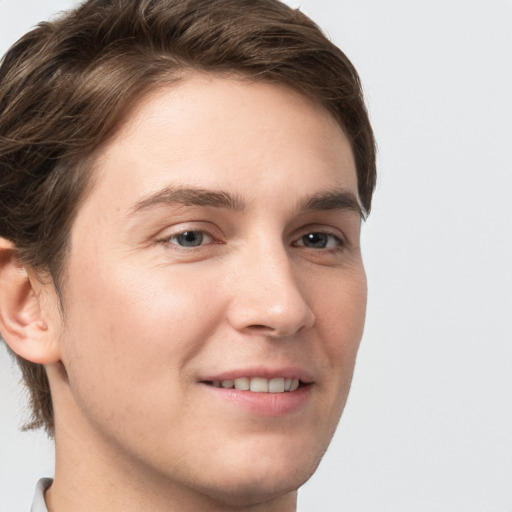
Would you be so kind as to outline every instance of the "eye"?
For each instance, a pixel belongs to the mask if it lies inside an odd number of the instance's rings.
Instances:
[[[305,247],[315,249],[329,249],[337,247],[343,246],[343,242],[338,237],[334,235],[329,233],[319,232],[312,232],[304,235],[294,244],[301,247]]]
[[[184,232],[173,235],[168,238],[168,242],[183,247],[194,248],[212,242],[212,236],[203,231],[195,230],[184,231]]]

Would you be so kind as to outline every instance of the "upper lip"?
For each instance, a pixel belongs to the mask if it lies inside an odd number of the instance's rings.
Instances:
[[[297,367],[290,367],[272,368],[261,366],[257,367],[253,367],[234,369],[223,371],[213,374],[204,376],[199,379],[200,382],[232,380],[239,378],[247,377],[251,378],[256,377],[268,379],[281,378],[298,379],[304,383],[313,383],[314,381],[313,375],[308,371],[303,368]]]

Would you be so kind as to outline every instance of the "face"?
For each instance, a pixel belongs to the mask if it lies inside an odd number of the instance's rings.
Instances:
[[[297,489],[314,471],[333,434],[348,393],[365,314],[366,284],[359,243],[360,223],[355,166],[349,142],[340,127],[322,107],[284,86],[199,75],[152,93],[140,102],[128,121],[96,157],[94,185],[79,210],[73,229],[64,285],[66,321],[60,326],[61,357],[67,380],[65,422],[108,455],[110,464],[148,475],[178,487],[227,501],[271,499]]]

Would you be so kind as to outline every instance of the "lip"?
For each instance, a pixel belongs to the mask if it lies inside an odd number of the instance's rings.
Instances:
[[[204,376],[199,379],[200,382],[229,380],[233,380],[237,378],[250,377],[258,377],[267,379],[280,378],[280,377],[294,379],[298,379],[305,384],[312,384],[314,381],[313,375],[305,369],[298,367],[292,367],[272,368],[260,366],[258,367],[254,367],[224,371],[220,373]]]
[[[218,388],[202,383],[206,391],[212,394],[216,399],[221,400],[229,405],[259,416],[276,417],[286,416],[300,411],[305,407],[309,399],[312,385],[310,384],[300,388],[295,391],[278,393],[261,393],[231,389]]]
[[[231,370],[201,378],[199,382],[211,396],[229,406],[257,416],[274,417],[282,417],[298,413],[305,408],[309,400],[314,383],[313,376],[307,371],[298,367],[276,368],[253,367],[244,369]],[[259,377],[269,379],[281,377],[300,380],[302,384],[297,390],[279,393],[262,393],[232,389],[219,388],[208,384],[213,381],[232,380],[242,377]]]

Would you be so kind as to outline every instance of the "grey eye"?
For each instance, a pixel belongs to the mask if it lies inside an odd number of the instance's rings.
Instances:
[[[340,239],[334,235],[327,233],[317,232],[313,232],[307,234],[303,236],[298,240],[297,245],[314,249],[323,249],[330,248],[342,245]]]
[[[185,231],[185,232],[172,236],[170,239],[171,242],[184,247],[197,247],[203,244],[206,238],[205,234],[201,231]]]

